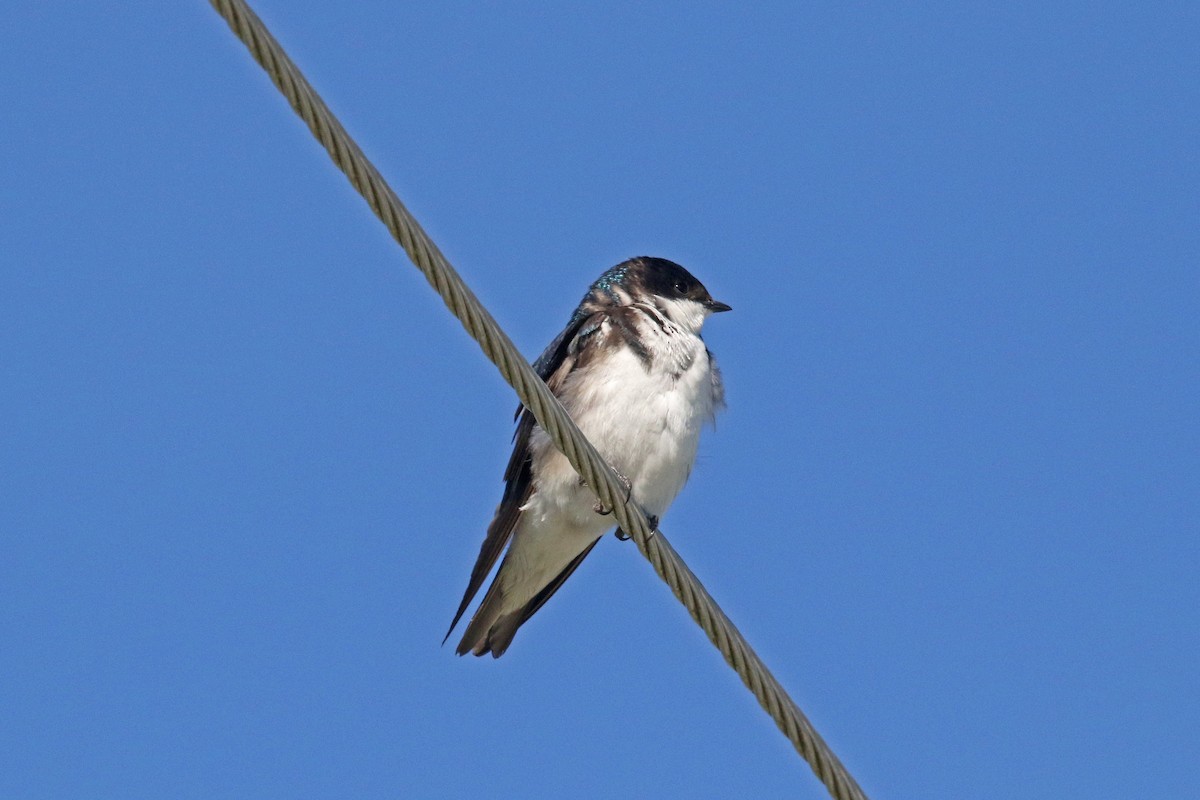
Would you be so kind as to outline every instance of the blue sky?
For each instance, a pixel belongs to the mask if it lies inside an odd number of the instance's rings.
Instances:
[[[1195,796],[1200,735],[1200,302],[1200,14],[1191,3],[817,4],[442,4],[259,2],[257,10],[510,335],[532,358],[557,331],[592,278],[621,259],[646,253],[681,261],[736,310],[709,321],[705,336],[725,371],[729,404],[663,529],[873,797],[1013,798]],[[498,661],[458,658],[440,645],[501,489],[514,397],[207,4],[126,3],[116,11],[52,1],[10,8],[0,40],[0,145],[8,158],[0,192],[0,719],[0,797],[825,797],[824,791],[632,546],[607,538]]]

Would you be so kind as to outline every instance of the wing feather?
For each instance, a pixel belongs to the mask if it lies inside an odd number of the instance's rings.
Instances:
[[[518,422],[514,437],[514,447],[504,474],[505,490],[487,531],[461,603],[443,640],[443,645],[460,620],[508,543],[520,518],[521,510],[532,494],[532,456],[529,445],[536,420],[528,409],[519,405],[515,417]],[[599,330],[601,312],[589,316],[579,315],[551,343],[533,364],[535,370],[555,394],[560,389],[566,376],[573,368],[580,342]]]

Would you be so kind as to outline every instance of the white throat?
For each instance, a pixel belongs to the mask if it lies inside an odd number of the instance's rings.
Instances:
[[[687,333],[698,336],[704,322],[711,312],[700,303],[687,298],[672,298],[656,297],[653,304],[664,310],[668,319]]]

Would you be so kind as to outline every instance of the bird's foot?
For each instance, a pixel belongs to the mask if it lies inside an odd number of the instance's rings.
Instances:
[[[628,503],[631,497],[632,491],[631,481],[619,471],[614,470],[621,482],[625,486],[626,492],[624,502]],[[594,512],[602,516],[606,516],[612,513],[612,508],[606,508],[601,500],[598,498],[593,507]]]
[[[647,519],[650,529],[649,536],[653,536],[657,531],[659,522],[659,517],[650,514],[646,514]],[[629,541],[632,537],[621,528],[617,528],[614,534],[619,541]]]

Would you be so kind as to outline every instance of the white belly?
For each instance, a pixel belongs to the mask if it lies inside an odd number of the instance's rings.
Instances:
[[[576,423],[605,459],[631,482],[633,499],[649,514],[661,517],[686,482],[696,456],[701,426],[713,416],[714,390],[708,355],[700,338],[689,337],[673,346],[690,348],[686,353],[689,368],[674,376],[664,369],[651,369],[633,352],[624,348],[586,372],[581,371],[560,394]],[[539,428],[532,437],[535,492],[526,512],[542,521],[576,528],[580,537],[597,536],[613,525],[612,517],[599,515],[594,511],[595,497]]]

